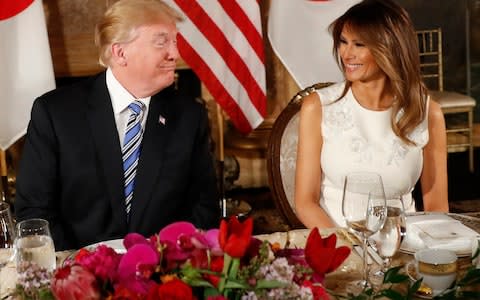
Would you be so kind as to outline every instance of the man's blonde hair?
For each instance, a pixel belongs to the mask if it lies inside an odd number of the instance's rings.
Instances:
[[[99,61],[102,66],[108,66],[111,58],[111,46],[115,43],[129,43],[137,37],[136,30],[141,26],[160,22],[163,23],[176,23],[184,20],[182,15],[161,0],[119,0],[109,7],[101,19],[96,26],[95,31],[95,44],[98,48],[99,52]]]

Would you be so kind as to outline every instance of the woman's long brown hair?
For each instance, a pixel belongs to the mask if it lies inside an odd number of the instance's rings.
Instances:
[[[344,71],[344,67],[338,52],[342,30],[346,28],[357,35],[371,52],[380,69],[387,75],[395,99],[391,122],[392,129],[397,136],[407,144],[414,145],[414,141],[409,138],[409,134],[426,118],[427,89],[424,84],[421,75],[418,42],[414,27],[407,12],[393,1],[387,0],[365,0],[353,6],[331,24],[329,29],[333,37],[333,53],[340,68]],[[351,86],[351,82],[347,81],[345,88],[340,98],[344,96]],[[401,108],[404,113],[399,115]]]

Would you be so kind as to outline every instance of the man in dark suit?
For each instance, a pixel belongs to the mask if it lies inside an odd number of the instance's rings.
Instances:
[[[179,14],[159,0],[120,0],[110,7],[96,28],[95,39],[100,51],[100,62],[108,68],[105,72],[75,85],[54,90],[38,98],[34,103],[18,174],[15,207],[17,220],[36,217],[48,219],[57,250],[74,249],[103,240],[122,238],[127,232],[137,232],[147,236],[157,233],[162,227],[174,221],[187,220],[204,229],[218,226],[219,214],[215,174],[209,144],[208,117],[204,106],[190,98],[181,97],[167,87],[173,83],[178,52],[176,44],[176,23],[182,19]],[[135,149],[128,149],[128,142],[132,136],[140,141]],[[140,129],[128,137],[127,131],[134,127]],[[132,159],[128,170],[124,170],[127,160]],[[130,104],[136,100],[137,113]]]

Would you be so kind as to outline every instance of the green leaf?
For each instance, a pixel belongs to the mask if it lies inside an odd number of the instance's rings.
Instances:
[[[240,281],[233,279],[228,279],[225,284],[224,288],[227,289],[245,289],[249,288],[249,285],[242,281]]]
[[[459,299],[480,299],[480,292],[478,291],[462,291],[461,293],[460,291]]]
[[[450,289],[444,291],[440,294],[434,297],[433,298],[433,299],[440,300],[440,299],[445,300],[458,300],[462,298],[457,298],[456,291],[456,289]]]
[[[460,286],[472,285],[475,284],[480,283],[480,269],[472,268],[470,268],[461,280],[458,281],[457,285]]]
[[[232,260],[230,268],[228,272],[228,277],[231,278],[237,278],[237,274],[240,266],[240,259],[238,258],[232,258]]]
[[[365,290],[364,293],[369,296],[373,295],[374,290],[372,289],[374,288],[369,288]]]
[[[399,274],[400,269],[404,266],[398,266],[396,267],[395,267],[388,269],[383,277],[383,283],[399,283],[408,280],[408,276],[404,274]]]
[[[46,288],[48,289],[43,289],[39,290],[38,295],[40,300],[55,300],[55,298],[52,293],[50,289]]]
[[[187,280],[184,280],[185,282],[191,286],[196,287],[213,287],[213,285],[209,282],[205,280],[201,279],[191,279]]]
[[[202,298],[206,299],[210,296],[218,296],[222,294],[216,289],[214,288],[205,288],[203,293],[204,297]]]
[[[423,278],[420,279],[414,282],[412,286],[408,288],[407,298],[410,299],[419,289],[423,281]]]
[[[409,278],[407,275],[403,274],[399,274],[400,269],[404,266],[396,266],[398,267],[393,267],[389,269],[386,271],[384,276],[383,283],[399,283],[407,281]]]
[[[289,283],[287,283],[275,280],[270,280],[260,279],[262,280],[258,280],[255,287],[257,289],[267,289],[274,288],[285,287],[289,286]]]
[[[383,290],[380,292],[380,296],[383,296],[389,298],[387,299],[398,300],[403,300],[405,299],[403,295],[400,293],[391,289],[386,289],[388,290]]]
[[[230,266],[232,262],[232,257],[230,256],[226,253],[224,253],[224,264],[222,273],[223,275],[220,280],[218,286],[218,290],[222,293],[225,287],[226,279]]]

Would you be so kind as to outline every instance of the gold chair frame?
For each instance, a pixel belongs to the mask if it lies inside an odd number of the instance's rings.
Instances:
[[[442,33],[441,28],[427,30],[417,30],[417,35],[419,44],[420,56],[420,65],[423,79],[430,89],[430,93],[433,99],[439,103],[446,118],[447,134],[447,153],[460,152],[468,152],[469,158],[469,168],[470,172],[474,172],[474,155],[473,132],[473,113],[476,102],[472,97],[456,92],[444,91],[443,72]],[[449,122],[448,117],[455,114],[461,114],[466,115],[466,121],[464,116],[460,121],[453,122]]]

